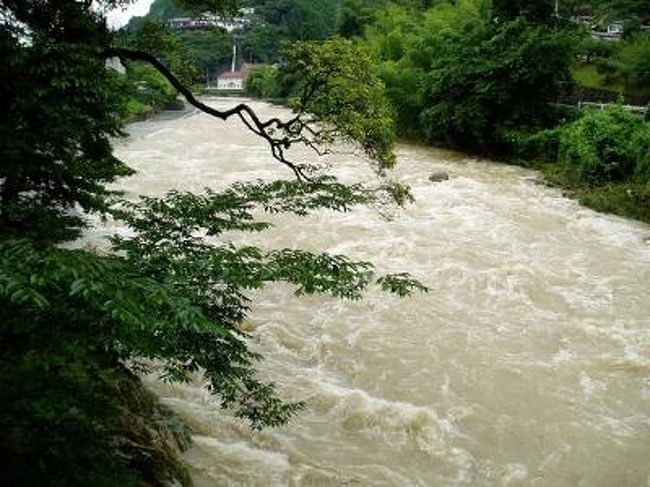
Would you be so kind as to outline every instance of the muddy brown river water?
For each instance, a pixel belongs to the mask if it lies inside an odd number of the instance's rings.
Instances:
[[[375,208],[359,208],[345,215],[322,211],[305,218],[278,216],[273,230],[253,236],[231,235],[227,237],[268,248],[293,247],[337,253],[375,262],[380,271],[409,271],[432,289],[429,293],[402,299],[372,289],[361,302],[348,302],[327,297],[294,297],[291,286],[277,285],[254,294],[252,347],[266,357],[260,365],[261,375],[277,382],[284,398],[307,401],[307,408],[285,427],[255,432],[226,412],[201,387],[200,377],[193,384],[168,385],[146,377],[147,384],[193,427],[195,444],[185,455],[197,486],[502,486],[650,486],[650,254],[650,226],[593,212],[562,196],[559,191],[537,183],[534,172],[436,149],[399,145],[396,176],[411,186],[417,202],[384,218]],[[236,123],[224,124],[200,113],[189,112],[181,116],[159,118],[130,125],[130,137],[117,143],[117,154],[140,172],[118,184],[130,194],[156,195],[173,188],[201,190],[205,186],[220,188],[237,180],[292,176],[271,159],[265,144]],[[330,158],[335,172],[346,182],[373,177],[366,164],[347,155]],[[282,109],[253,101],[255,108],[265,116],[287,113]],[[432,184],[427,177],[437,169],[449,172],[450,180]],[[210,103],[225,107],[234,100],[213,99]],[[90,239],[119,229],[95,230]]]

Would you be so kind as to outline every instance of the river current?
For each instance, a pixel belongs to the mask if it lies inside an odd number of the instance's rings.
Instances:
[[[284,398],[305,401],[308,406],[285,427],[255,432],[226,411],[203,389],[200,377],[193,384],[169,385],[146,376],[146,384],[193,428],[194,446],[184,455],[197,486],[504,486],[650,486],[650,226],[593,212],[539,182],[537,173],[438,149],[399,145],[395,177],[411,186],[416,203],[387,212],[363,207],[341,214],[321,210],[307,217],[273,216],[274,228],[259,235],[227,235],[230,239],[267,248],[288,247],[336,253],[374,262],[380,272],[408,271],[429,287],[431,292],[401,299],[371,288],[362,301],[352,302],[326,297],[295,297],[291,286],[275,285],[253,295],[251,346],[265,356],[259,367],[261,376],[277,383]],[[178,117],[161,116],[129,126],[129,137],[116,143],[116,154],[139,172],[118,184],[129,195],[160,195],[171,189],[222,188],[237,180],[292,178],[292,173],[272,160],[265,144],[235,121],[224,123],[196,111]],[[373,178],[366,162],[340,154],[329,159],[334,172],[346,182]],[[261,116],[289,115],[284,109],[251,101]],[[428,175],[439,170],[449,172],[449,181],[430,183]],[[214,106],[227,107],[237,100],[213,99]],[[89,240],[119,229],[97,229]]]

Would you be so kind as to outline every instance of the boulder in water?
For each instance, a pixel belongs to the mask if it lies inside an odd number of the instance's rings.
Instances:
[[[449,180],[449,174],[445,171],[436,171],[430,175],[428,179],[432,182],[440,182],[444,181]]]

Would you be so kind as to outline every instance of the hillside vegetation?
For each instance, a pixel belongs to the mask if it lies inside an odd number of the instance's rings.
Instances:
[[[626,113],[622,108],[612,107],[600,113],[569,106],[582,96],[584,102],[599,94],[583,90],[589,87],[608,91],[605,99],[615,102],[619,93],[635,100],[647,95],[650,84],[650,35],[639,27],[649,18],[638,2],[617,2],[608,9],[603,1],[579,6],[564,5],[557,17],[552,2],[523,2],[471,0],[379,4],[362,0],[344,3],[338,33],[356,39],[374,58],[376,72],[385,84],[393,109],[399,135],[426,143],[447,146],[542,169],[553,183],[564,187],[587,205],[599,210],[650,221],[649,177],[646,169],[650,157],[649,124],[642,114]],[[291,79],[281,66],[260,68],[254,75],[248,87],[251,94],[268,98],[289,97],[294,93]],[[601,22],[627,15],[626,31],[620,43],[597,41],[590,38],[586,29],[569,21],[570,15],[590,13]]]

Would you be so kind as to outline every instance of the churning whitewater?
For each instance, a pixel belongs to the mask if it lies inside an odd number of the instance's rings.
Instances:
[[[437,149],[400,145],[395,177],[410,185],[417,202],[402,209],[383,210],[361,207],[343,215],[322,210],[307,217],[273,216],[274,229],[257,235],[228,234],[226,238],[267,248],[288,247],[336,253],[374,262],[380,272],[408,271],[430,288],[430,292],[403,299],[372,289],[359,303],[324,297],[295,297],[291,286],[275,286],[253,294],[251,346],[265,357],[259,368],[262,377],[275,381],[285,399],[306,401],[308,407],[285,427],[255,432],[227,412],[203,388],[199,377],[194,384],[169,385],[147,376],[146,383],[193,428],[195,444],[185,455],[197,486],[451,486],[455,485],[616,486],[650,486],[650,228],[646,225],[593,212],[540,183],[535,172]],[[118,185],[128,196],[159,195],[171,189],[222,188],[238,180],[292,178],[291,172],[273,160],[264,142],[234,121],[226,124],[198,112],[131,124],[129,138],[118,142],[116,154],[139,172]],[[342,154],[327,160],[343,182],[373,179],[368,163]],[[288,116],[287,110],[251,101],[254,108],[264,116]],[[428,179],[432,171],[447,171],[451,179],[435,184]],[[97,229],[88,239],[96,242],[119,227]],[[237,101],[214,99],[210,103],[224,108]]]

